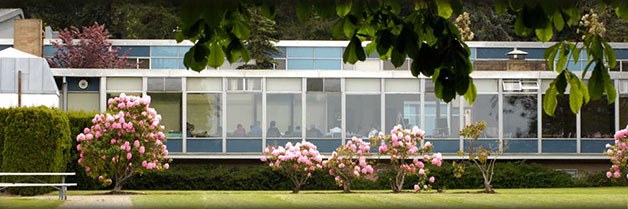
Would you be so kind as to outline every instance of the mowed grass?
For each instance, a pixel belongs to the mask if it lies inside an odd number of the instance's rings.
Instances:
[[[607,208],[619,208],[628,209],[628,188],[616,187],[606,187],[604,188],[568,188],[546,189],[497,189],[498,194],[483,194],[475,193],[479,190],[448,190],[442,193],[431,192],[425,193],[414,193],[410,191],[398,194],[394,194],[387,191],[357,191],[349,194],[345,194],[338,191],[303,191],[298,194],[292,194],[288,191],[137,191],[138,195],[128,195],[132,200],[134,208],[140,209],[179,208],[304,208],[429,208]],[[0,196],[0,208],[56,208],[61,205],[63,201],[41,198]],[[70,191],[70,195],[86,195],[102,193],[104,191]],[[49,195],[57,195],[53,193]]]
[[[628,208],[628,188],[570,188],[568,189],[499,189],[497,194],[479,194],[474,192],[477,190],[452,190],[442,193],[414,193],[410,192],[398,194],[394,194],[387,191],[359,191],[349,194],[344,194],[337,191],[304,191],[298,194],[292,194],[288,191],[223,191],[191,192],[154,191],[147,195],[137,195],[132,197],[135,208],[624,208]]]

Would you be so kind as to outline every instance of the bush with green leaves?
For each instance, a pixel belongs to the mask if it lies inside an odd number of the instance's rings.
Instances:
[[[70,130],[67,116],[61,111],[56,108],[40,107],[31,107],[11,108],[0,111],[0,119],[2,126],[0,126],[1,139],[4,139],[4,145],[2,148],[2,172],[28,172],[32,173],[41,172],[64,172],[70,155]],[[8,192],[21,195],[33,195],[42,194],[51,191],[51,188],[43,187],[29,187],[25,188],[11,188],[7,189]],[[7,176],[2,179],[3,182],[21,182],[30,181],[26,177],[16,176]],[[37,179],[40,181],[47,182],[60,182],[59,177],[45,176]]]

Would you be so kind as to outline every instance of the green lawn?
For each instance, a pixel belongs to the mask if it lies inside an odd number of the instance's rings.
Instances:
[[[477,190],[449,190],[443,193],[411,193],[393,194],[387,191],[359,191],[349,194],[344,194],[337,191],[304,191],[299,194],[292,194],[288,191],[140,191],[146,194],[130,196],[133,202],[134,208],[607,208],[628,208],[628,188],[615,187],[610,188],[526,189],[497,189],[498,194],[478,194],[473,192]],[[12,197],[0,197],[0,208],[54,208],[60,205],[62,201]],[[103,192],[85,191],[71,191],[69,195],[83,195]]]

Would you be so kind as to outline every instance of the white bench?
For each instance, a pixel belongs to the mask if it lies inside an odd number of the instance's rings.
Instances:
[[[65,176],[74,176],[76,173],[6,173],[0,172],[0,177],[5,176],[30,176],[28,177],[37,176],[61,176],[61,183],[47,183],[43,182],[39,183],[0,183],[0,191],[1,191],[9,187],[39,187],[48,186],[53,187],[59,191],[59,200],[67,200],[67,187],[72,186],[77,186],[77,183],[65,183]]]

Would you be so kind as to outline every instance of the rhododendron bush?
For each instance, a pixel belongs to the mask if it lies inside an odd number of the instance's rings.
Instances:
[[[168,154],[167,146],[162,143],[167,139],[162,131],[164,127],[160,125],[161,116],[150,106],[150,97],[127,96],[121,93],[120,97],[109,99],[107,112],[103,114],[97,114],[92,120],[93,125],[89,128],[85,128],[83,133],[79,134],[76,139],[79,143],[76,148],[79,152],[79,163],[91,177],[96,178],[106,186],[114,183],[113,192],[119,192],[122,188],[123,183],[130,177],[138,173],[141,174],[150,170],[165,170],[169,168],[168,160],[165,158]]]
[[[417,175],[419,180],[414,184],[414,191],[423,191],[431,189],[431,185],[436,180],[433,176],[429,176],[430,172],[426,165],[442,166],[442,155],[439,153],[431,154],[432,143],[426,142],[421,147],[421,143],[424,138],[425,132],[416,126],[411,130],[405,130],[401,125],[397,125],[390,131],[390,135],[386,135],[381,133],[371,138],[372,142],[380,142],[379,151],[380,155],[388,155],[396,173],[395,179],[391,179],[391,184],[393,192],[401,192],[403,188],[406,175]]]
[[[606,146],[607,150],[606,150],[605,154],[610,157],[612,165],[610,169],[605,175],[609,178],[616,178],[618,179],[622,177],[621,169],[623,168],[625,169],[628,165],[628,126],[627,128],[619,131],[614,135],[615,143],[614,145],[607,144]],[[628,175],[625,176],[628,178]]]
[[[329,169],[329,174],[335,177],[335,180],[338,185],[343,187],[343,192],[350,192],[350,186],[352,181],[373,173],[374,171],[373,167],[367,162],[366,157],[370,150],[370,144],[356,137],[354,137],[344,145],[339,146],[329,159],[322,163]]]
[[[276,147],[268,147],[263,150],[266,157],[262,157],[260,161],[267,163],[273,170],[281,172],[284,175],[293,183],[293,193],[298,193],[302,187],[311,176],[313,172],[322,169],[322,157],[314,144],[308,142],[298,143],[294,145],[290,141],[284,147],[280,146]]]

